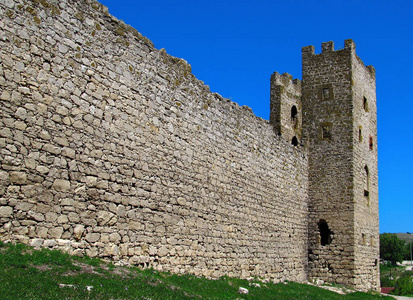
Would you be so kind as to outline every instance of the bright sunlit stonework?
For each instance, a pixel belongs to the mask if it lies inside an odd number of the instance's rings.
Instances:
[[[270,121],[256,117],[248,107],[243,107],[213,92],[193,75],[188,63],[153,47],[151,42],[134,29],[110,15],[105,7],[93,0],[0,0],[0,114],[0,240],[15,240],[41,247],[60,248],[79,255],[97,256],[161,270],[215,277],[226,275],[246,278],[253,276],[279,281],[329,281],[363,290],[379,288],[377,141],[375,74],[374,68],[365,66],[356,54],[354,41],[346,39],[343,50],[335,50],[332,42],[323,43],[321,54],[316,54],[312,45],[302,49],[303,80],[293,80],[290,75],[274,73],[271,77]]]

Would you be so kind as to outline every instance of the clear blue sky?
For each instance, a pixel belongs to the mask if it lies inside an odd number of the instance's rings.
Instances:
[[[242,105],[250,106],[256,115],[269,119],[269,77],[275,71],[282,73],[287,72],[301,79],[301,47],[313,44],[319,54],[321,42],[334,41],[336,49],[343,48],[345,39],[353,39],[356,44],[356,52],[366,65],[373,65],[376,69],[378,114],[379,184],[380,218],[380,232],[413,232],[413,132],[411,128],[413,109],[413,66],[411,53],[413,48],[413,0],[344,0],[340,1],[320,0],[297,0],[291,1],[265,0],[209,1],[179,0],[173,1],[101,0],[109,9],[110,13],[133,27],[154,42],[156,49],[165,48],[168,54],[185,59],[191,64],[194,75],[210,86],[211,90]]]

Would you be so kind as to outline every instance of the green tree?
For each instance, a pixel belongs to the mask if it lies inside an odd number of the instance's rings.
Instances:
[[[396,295],[405,295],[405,296],[409,295],[413,295],[413,271],[406,271],[396,280],[395,285],[395,289],[393,293]]]
[[[391,262],[394,267],[398,262],[402,262],[403,260],[406,249],[405,242],[399,239],[396,234],[386,233],[380,234],[380,258]]]
[[[413,243],[412,241],[406,241],[405,246],[404,256],[404,260],[410,260],[411,258],[411,245],[409,244]]]

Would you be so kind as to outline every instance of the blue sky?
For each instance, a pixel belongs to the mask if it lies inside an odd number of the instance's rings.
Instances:
[[[168,54],[185,59],[191,66],[195,76],[209,85],[211,90],[242,105],[250,106],[256,115],[269,119],[269,78],[274,71],[291,73],[294,78],[301,78],[301,47],[313,44],[319,54],[322,42],[334,40],[336,49],[343,48],[345,39],[353,39],[356,44],[356,52],[366,65],[372,65],[376,68],[378,118],[380,232],[413,232],[413,133],[411,126],[413,107],[413,62],[411,54],[413,47],[413,1],[409,0],[345,0],[341,1],[313,0],[265,0],[209,1],[179,0],[171,1],[101,0],[100,2],[108,7],[111,14],[131,25],[155,43],[156,49],[165,48]]]

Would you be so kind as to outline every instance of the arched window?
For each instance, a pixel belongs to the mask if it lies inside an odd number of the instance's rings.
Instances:
[[[326,221],[322,219],[320,219],[319,223],[318,221],[318,226],[320,234],[320,242],[322,246],[324,246],[330,244],[332,240],[332,236],[333,232],[330,230]]]
[[[298,144],[298,140],[296,136],[295,135],[292,139],[292,144],[295,146],[299,145]]]

